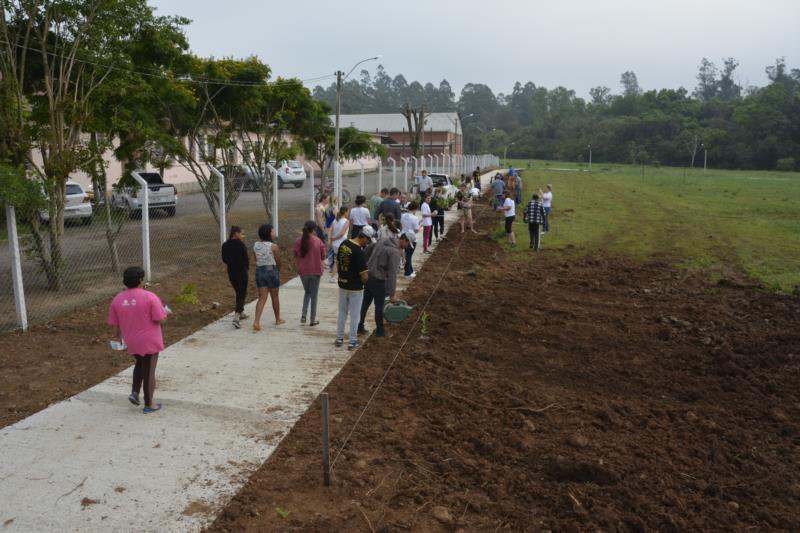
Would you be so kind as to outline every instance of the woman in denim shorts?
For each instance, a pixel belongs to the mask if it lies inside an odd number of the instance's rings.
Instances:
[[[269,296],[272,296],[272,305],[277,326],[286,322],[280,318],[279,288],[280,284],[280,249],[273,241],[274,237],[274,230],[272,224],[264,224],[259,227],[258,234],[260,240],[255,243],[253,248],[256,261],[256,271],[255,278],[258,291],[258,297],[253,326],[254,331],[261,331],[260,321],[263,310]]]

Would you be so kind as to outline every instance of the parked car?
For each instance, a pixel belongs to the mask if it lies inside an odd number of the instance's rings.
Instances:
[[[84,190],[80,184],[69,179],[66,184],[64,208],[64,219],[69,220],[80,219],[84,224],[89,225],[92,221],[92,205],[90,197]],[[46,223],[50,223],[50,215],[48,209],[40,209],[39,216],[41,222]]]
[[[141,172],[141,176],[148,183],[149,197],[149,207],[151,211],[155,209],[163,209],[169,217],[175,216],[177,204],[177,191],[174,185],[164,183],[162,176],[155,172]],[[117,209],[126,210],[131,218],[141,216],[142,205],[141,207],[140,188],[138,185],[118,188],[112,192],[111,205]]]
[[[270,161],[270,164],[277,170],[278,178],[278,185],[280,189],[285,185],[293,185],[297,188],[301,188],[306,180],[306,172],[302,164],[296,160],[282,160],[278,166],[275,161]]]
[[[429,176],[432,180],[434,188],[444,188],[444,198],[450,199],[455,197],[458,191],[458,187],[453,184],[450,175],[438,173],[430,173]]]
[[[240,164],[234,166],[233,186],[243,191],[258,191],[260,187],[258,178],[251,167],[247,165]],[[226,175],[226,167],[218,167],[218,170],[224,175]]]

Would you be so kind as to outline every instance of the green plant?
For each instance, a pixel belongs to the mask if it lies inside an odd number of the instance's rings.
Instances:
[[[421,332],[423,336],[426,336],[428,332],[428,324],[430,316],[425,310],[422,314],[421,319]]]
[[[284,510],[279,507],[275,508],[277,514],[281,517],[281,518],[286,519],[290,516],[290,511]]]
[[[175,301],[177,304],[198,305],[200,301],[197,295],[197,290],[196,285],[190,283],[182,287],[180,291],[176,296]]]

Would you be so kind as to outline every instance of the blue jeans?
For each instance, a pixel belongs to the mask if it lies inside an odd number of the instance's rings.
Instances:
[[[404,273],[406,276],[411,275],[414,271],[412,264],[412,258],[416,247],[416,243],[410,243],[408,247],[405,250],[405,260]]]
[[[551,207],[544,207],[544,216],[543,231],[548,233],[549,229],[549,216],[551,212]]]

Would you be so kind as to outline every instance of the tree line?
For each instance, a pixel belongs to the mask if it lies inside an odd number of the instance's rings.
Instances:
[[[342,111],[348,113],[398,113],[408,101],[433,112],[458,111],[462,119],[466,151],[501,153],[507,149],[509,157],[585,161],[591,145],[593,161],[694,166],[699,152],[707,152],[709,166],[734,169],[800,170],[800,69],[789,69],[782,57],[765,69],[766,83],[762,87],[741,87],[736,80],[737,59],[723,58],[720,68],[704,57],[698,68],[697,85],[692,92],[684,88],[652,90],[641,89],[634,71],[622,73],[618,93],[602,86],[591,89],[589,99],[578,97],[574,91],[563,87],[550,89],[530,83],[515,83],[510,94],[496,94],[485,84],[467,83],[457,100],[449,83],[444,79],[438,85],[409,82],[401,74],[391,78],[380,65],[374,77],[362,70],[360,79],[348,80],[343,87]],[[331,105],[335,99],[335,86],[314,88],[314,97]]]

